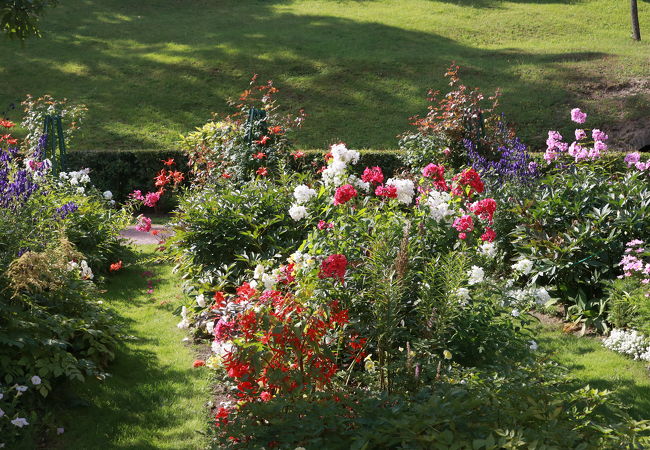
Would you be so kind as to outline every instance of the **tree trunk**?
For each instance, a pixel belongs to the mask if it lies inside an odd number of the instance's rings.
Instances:
[[[631,13],[632,27],[632,38],[637,41],[641,41],[639,22],[638,15],[637,0],[630,0]]]

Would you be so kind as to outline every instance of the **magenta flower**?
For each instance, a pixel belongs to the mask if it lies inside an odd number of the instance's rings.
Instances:
[[[582,129],[576,129],[575,132],[575,138],[576,140],[580,140],[585,138],[587,137],[586,132]]]
[[[577,123],[581,124],[585,122],[587,117],[587,114],[582,112],[579,108],[575,108],[571,110],[571,120]]]
[[[608,139],[608,135],[598,129],[593,129],[592,132],[592,137],[594,141],[604,141]]]
[[[135,228],[137,231],[148,232],[151,230],[151,219],[141,215],[138,218],[138,223]]]
[[[626,166],[630,167],[634,165],[640,161],[641,156],[639,152],[634,152],[627,154],[624,159],[624,162],[628,165]]]

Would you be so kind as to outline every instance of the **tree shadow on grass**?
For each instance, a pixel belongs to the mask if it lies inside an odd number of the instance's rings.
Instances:
[[[573,73],[562,64],[566,61],[590,61],[604,57],[603,53],[537,54],[516,50],[488,50],[467,46],[436,33],[407,30],[383,24],[316,15],[298,15],[272,10],[273,2],[184,2],[180,13],[175,6],[147,0],[125,7],[124,2],[88,0],[76,9],[91,12],[75,23],[60,24],[49,40],[30,45],[26,50],[13,48],[5,53],[25,76],[18,85],[0,87],[0,104],[31,91],[36,94],[47,91],[58,97],[70,97],[92,106],[84,128],[101,131],[101,140],[86,135],[85,141],[104,148],[156,148],[161,134],[188,130],[208,119],[211,111],[229,112],[224,99],[241,93],[252,73],[260,73],[263,79],[274,79],[280,88],[285,111],[303,109],[311,116],[298,136],[299,144],[320,148],[339,139],[355,147],[395,148],[397,134],[408,129],[408,116],[426,112],[426,89],[446,89],[442,75],[453,60],[461,65],[464,80],[468,86],[480,86],[487,93],[503,85],[505,113],[514,118],[514,111],[527,111],[528,137],[542,138],[542,130],[552,121],[548,114],[573,100],[557,82]],[[523,80],[512,65],[544,66],[548,71],[548,78],[537,81]]]

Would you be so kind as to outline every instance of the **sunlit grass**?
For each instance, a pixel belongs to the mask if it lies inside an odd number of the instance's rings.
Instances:
[[[638,44],[630,40],[628,3],[603,0],[564,1],[556,0],[502,2],[491,0],[248,0],[173,0],[167,1],[89,0],[63,3],[47,13],[42,23],[47,38],[29,41],[25,46],[5,41],[0,56],[0,111],[17,118],[8,108],[29,93],[36,95],[47,93],[85,103],[91,108],[81,136],[71,148],[162,148],[174,146],[179,134],[190,130],[209,119],[211,112],[228,112],[226,98],[237,96],[253,73],[277,82],[286,111],[304,108],[310,116],[296,139],[299,146],[318,149],[340,139],[357,148],[396,148],[396,135],[408,129],[408,117],[426,111],[425,95],[428,88],[445,89],[443,73],[453,60],[461,65],[467,85],[481,87],[487,92],[502,87],[504,111],[519,125],[525,138],[535,148],[542,147],[545,131],[567,122],[567,109],[579,105],[594,114],[594,124],[605,129],[609,121],[646,114],[650,109],[647,91],[635,103],[601,98],[607,88],[631,78],[644,79],[650,75],[650,45],[647,39]],[[641,25],[650,23],[650,4],[639,2]]]
[[[193,369],[195,350],[181,342],[185,334],[175,326],[180,319],[173,312],[182,303],[183,293],[167,265],[131,266],[111,278],[104,301],[116,311],[126,328],[126,337],[110,369],[111,377],[102,382],[94,380],[75,387],[75,394],[69,393],[70,398],[58,399],[57,423],[66,429],[62,436],[51,436],[47,448],[78,449],[126,448],[135,449],[158,449],[205,448],[204,434],[207,418],[205,404],[209,399],[209,377],[206,368]],[[146,269],[154,272],[154,294],[147,294],[147,280],[141,275]],[[142,246],[143,255],[151,254],[154,246]]]

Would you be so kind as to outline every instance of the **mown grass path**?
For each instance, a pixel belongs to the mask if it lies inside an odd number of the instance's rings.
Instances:
[[[647,363],[635,360],[605,348],[600,339],[591,337],[578,337],[574,335],[563,333],[560,329],[548,324],[537,326],[537,340],[541,351],[549,352],[552,358],[567,368],[571,376],[576,378],[583,383],[599,389],[615,390],[617,398],[630,408],[630,413],[637,419],[650,419],[650,371]]]
[[[192,364],[195,358],[195,350],[183,343],[184,333],[176,327],[179,317],[173,313],[181,303],[182,290],[168,265],[134,265],[111,277],[104,298],[124,322],[125,332],[129,337],[121,346],[110,369],[111,377],[102,382],[94,380],[76,387],[76,397],[62,401],[56,418],[65,428],[65,434],[51,439],[48,448],[74,449],[162,449],[196,449],[206,447],[202,433],[205,428],[206,418],[204,404],[209,397],[209,374],[205,368],[193,369]],[[138,246],[142,257],[152,254],[154,246]],[[153,280],[153,293],[148,293],[148,279]],[[143,275],[144,271],[150,271],[152,276]]]

